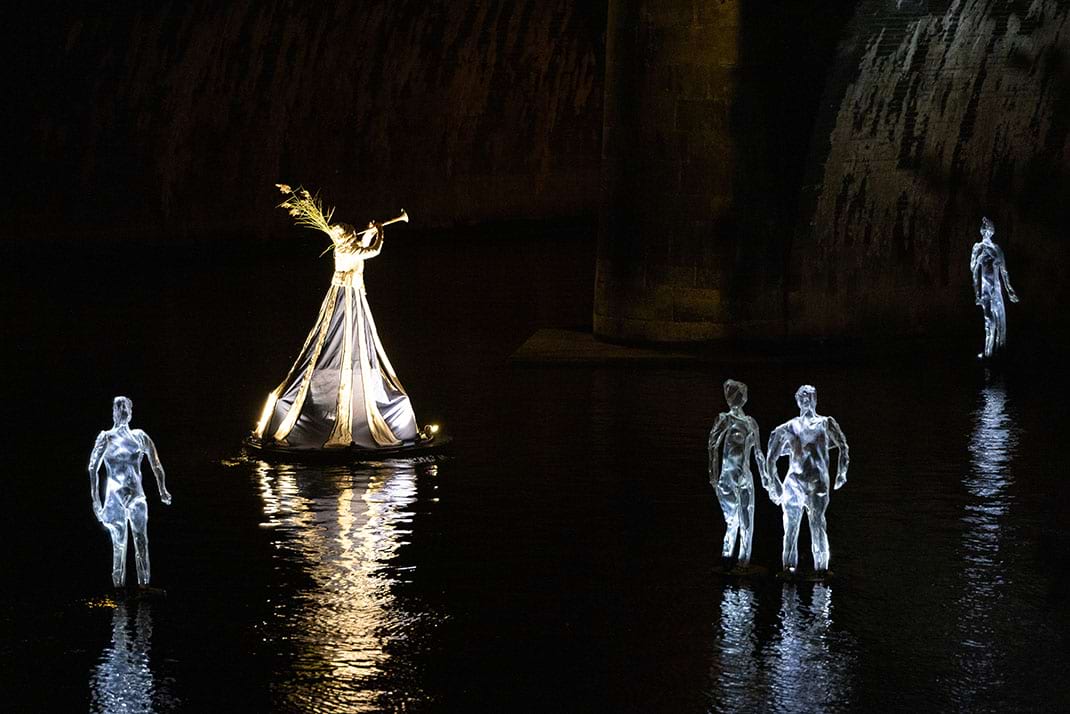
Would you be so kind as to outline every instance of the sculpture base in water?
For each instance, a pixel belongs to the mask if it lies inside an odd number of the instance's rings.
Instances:
[[[127,598],[142,599],[159,599],[167,597],[167,591],[162,588],[146,586],[138,586],[140,587],[126,589]]]
[[[717,565],[712,568],[712,573],[725,578],[735,579],[768,578],[771,572],[766,567],[750,563],[745,565],[732,564],[730,565]]]
[[[421,439],[408,443],[403,443],[397,446],[369,449],[355,446],[325,449],[295,448],[276,441],[261,440],[254,435],[244,438],[243,445],[249,455],[271,461],[298,461],[344,463],[375,461],[391,458],[406,458],[438,454],[447,448],[452,441],[449,436],[438,435],[430,439]]]
[[[815,571],[811,570],[805,571],[799,570],[793,571],[783,570],[776,575],[778,580],[789,582],[828,582],[837,579],[835,575],[831,570],[821,571]]]
[[[167,599],[167,591],[163,588],[148,586],[128,585],[121,587],[115,587],[103,598],[104,602],[110,602],[113,607],[117,600],[126,601],[157,600]]]

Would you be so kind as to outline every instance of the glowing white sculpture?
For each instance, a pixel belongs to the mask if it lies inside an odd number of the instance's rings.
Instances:
[[[801,415],[777,427],[770,435],[766,460],[768,479],[765,483],[774,502],[781,506],[783,513],[783,568],[793,574],[798,564],[797,543],[803,510],[807,511],[815,570],[824,571],[828,570],[829,552],[825,515],[830,495],[829,449],[839,448],[838,470],[834,488],[838,489],[846,483],[849,461],[849,452],[846,438],[835,418],[816,415],[816,389],[809,385],[802,385],[795,396]],[[777,472],[777,460],[783,456],[789,456],[788,472],[782,483]]]
[[[110,534],[113,546],[112,580],[116,588],[125,585],[128,523],[133,535],[138,584],[147,587],[150,579],[150,567],[147,532],[148,511],[146,497],[142,485],[140,463],[145,456],[155,476],[162,502],[169,505],[173,499],[165,487],[165,473],[151,438],[144,431],[129,428],[132,411],[132,401],[120,395],[113,400],[113,428],[98,435],[88,464],[94,513]],[[102,462],[106,469],[107,476],[103,503],[100,492],[98,474]]]
[[[1018,298],[1010,284],[1002,249],[991,240],[994,233],[994,224],[985,216],[980,227],[981,240],[973,245],[970,264],[975,295],[976,304],[982,307],[985,324],[985,343],[983,352],[977,358],[991,358],[1006,342],[1006,314],[1003,298],[1004,288],[1011,302],[1018,302]]]
[[[754,519],[754,488],[750,465],[750,456],[753,451],[760,475],[765,483],[765,457],[761,450],[758,424],[753,418],[744,414],[743,407],[747,400],[747,385],[729,378],[724,384],[724,394],[730,410],[720,414],[710,432],[708,443],[710,483],[716,491],[726,522],[726,531],[723,542],[722,557],[731,558],[738,538],[738,564],[745,565],[749,562],[752,544]]]

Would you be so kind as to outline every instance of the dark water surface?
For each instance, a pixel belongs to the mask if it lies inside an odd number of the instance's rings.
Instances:
[[[8,539],[2,562],[8,585],[0,595],[0,680],[4,707],[70,711],[309,710],[618,711],[1065,710],[1069,705],[1068,507],[1066,378],[1023,355],[1000,373],[984,374],[965,347],[912,358],[698,365],[686,368],[515,367],[506,358],[537,326],[581,323],[590,316],[591,244],[546,228],[515,227],[476,236],[389,238],[385,255],[368,265],[369,298],[383,341],[422,421],[441,421],[456,440],[450,457],[352,466],[274,465],[242,458],[238,444],[310,329],[332,269],[310,236],[265,245],[221,239],[184,245],[101,241],[4,244],[3,331]],[[705,434],[723,405],[720,385],[727,376],[745,381],[763,435],[797,413],[791,396],[801,382],[817,386],[819,412],[836,416],[851,443],[851,480],[833,495],[828,515],[834,580],[786,585],[770,576],[739,582],[715,575],[724,522],[705,475]],[[110,543],[91,513],[85,466],[96,432],[110,426],[110,399],[118,393],[134,399],[134,424],[153,436],[161,452],[175,504],[163,507],[146,466],[154,583],[167,597],[124,598],[109,587]],[[779,511],[763,497],[758,502],[754,562],[779,570]],[[805,533],[801,560],[811,563]]]

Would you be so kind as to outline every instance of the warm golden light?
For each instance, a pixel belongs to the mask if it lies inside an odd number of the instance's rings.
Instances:
[[[288,598],[274,610],[275,623],[269,629],[292,649],[296,661],[292,677],[285,686],[289,702],[330,701],[334,707],[348,711],[382,711],[385,692],[381,683],[397,650],[393,645],[413,626],[415,619],[430,616],[397,600],[395,585],[406,580],[408,569],[395,567],[399,551],[410,540],[417,473],[412,465],[381,465],[368,468],[330,467],[322,469],[258,462],[254,468],[259,481],[264,517],[261,525],[271,530],[272,539],[283,560],[296,557],[303,565],[311,583],[297,598]]]
[[[268,422],[273,414],[278,397],[278,390],[276,389],[267,398],[256,427],[255,433],[258,438],[262,438]]]
[[[288,184],[275,184],[283,194],[289,193],[290,197],[278,206],[286,209],[296,220],[296,224],[309,228],[322,231],[333,239],[330,222],[335,209],[331,207],[325,209],[318,195],[311,195],[305,188],[292,189]]]

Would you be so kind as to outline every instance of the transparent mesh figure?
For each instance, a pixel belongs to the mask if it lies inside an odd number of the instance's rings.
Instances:
[[[830,495],[829,450],[839,449],[838,468],[834,488],[838,489],[846,483],[849,461],[848,443],[835,418],[816,415],[816,391],[813,386],[803,385],[797,391],[795,397],[801,415],[781,425],[771,433],[766,456],[767,480],[763,482],[769,490],[772,501],[782,507],[784,529],[782,562],[785,570],[793,573],[799,564],[797,544],[802,515],[805,509],[809,521],[811,544],[815,570],[819,572],[828,570],[830,555],[825,515]],[[781,483],[776,462],[783,456],[789,456],[788,472]]]
[[[742,409],[747,400],[747,385],[731,379],[724,382],[724,394],[730,410],[720,414],[710,432],[708,443],[710,483],[716,491],[726,522],[726,531],[723,542],[722,557],[731,558],[738,544],[737,564],[744,565],[749,563],[753,537],[754,515],[754,486],[749,464],[752,451],[757,462],[760,476],[765,479],[765,457],[761,450],[758,424],[753,418],[745,415]]]
[[[992,358],[1006,343],[1006,314],[1003,298],[1004,288],[1011,302],[1018,302],[1018,298],[1010,284],[1002,249],[991,240],[995,232],[994,224],[984,216],[980,229],[982,240],[973,245],[970,264],[976,304],[982,307],[985,324],[985,343],[983,352],[977,358]]]
[[[128,526],[133,535],[138,584],[145,587],[149,584],[150,572],[147,531],[148,511],[146,497],[142,485],[140,466],[142,459],[147,457],[157,482],[162,503],[170,504],[172,499],[165,485],[165,473],[152,440],[146,433],[138,429],[130,429],[129,424],[132,414],[132,401],[120,395],[113,400],[113,428],[98,435],[88,464],[94,513],[110,534],[113,547],[112,580],[115,587],[123,587],[126,577],[126,551],[128,539]],[[102,502],[99,484],[99,470],[102,463],[106,469],[107,477]]]

